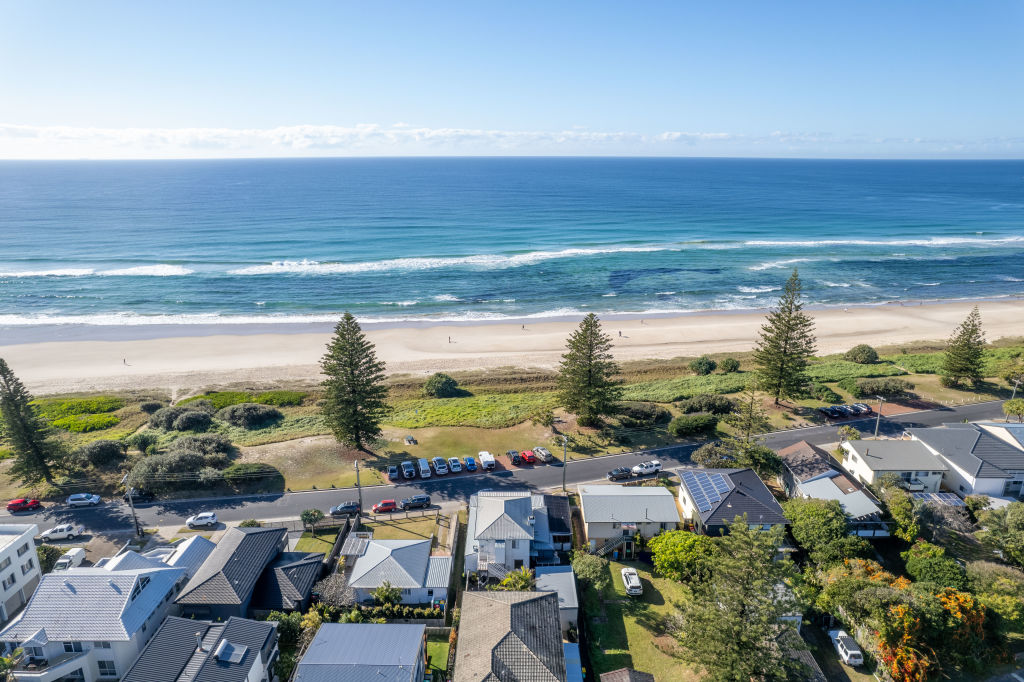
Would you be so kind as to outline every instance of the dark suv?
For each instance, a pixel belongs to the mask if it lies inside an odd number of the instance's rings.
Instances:
[[[156,497],[150,492],[146,490],[137,488],[133,488],[130,490],[131,496],[131,503],[134,504],[152,502]],[[123,496],[125,503],[129,502],[129,490]]]
[[[427,495],[416,495],[412,497],[403,499],[399,504],[400,509],[405,510],[420,508],[428,508],[431,504],[431,498]]]
[[[606,476],[608,480],[616,480],[632,478],[632,472],[630,468],[626,467],[619,467],[608,472]]]
[[[359,502],[355,500],[350,500],[330,508],[329,515],[333,517],[356,515],[359,515],[361,510]]]

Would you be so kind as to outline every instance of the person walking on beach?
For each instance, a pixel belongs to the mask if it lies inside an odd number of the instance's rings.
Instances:
[[[618,335],[621,339],[622,335],[621,330],[618,331]]]

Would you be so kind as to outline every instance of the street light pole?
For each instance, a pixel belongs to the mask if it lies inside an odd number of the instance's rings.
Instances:
[[[359,505],[360,515],[362,515],[363,498],[360,484],[359,467],[359,462],[358,457],[354,462],[355,471],[356,475],[356,485],[357,491],[359,498]]]
[[[1014,386],[1013,391],[1011,397],[1012,401],[1015,397],[1016,392],[1021,382],[1020,378],[1014,382]]]
[[[563,443],[563,475],[562,486],[563,492],[567,492],[566,485],[567,454],[567,438],[565,435],[561,435]]]
[[[137,517],[133,501],[133,488],[125,484],[128,478],[128,474],[125,475],[120,482],[126,485],[127,495],[129,504],[131,510],[136,537],[142,537],[141,529]]]
[[[876,424],[874,432],[874,437],[877,438],[879,433],[880,423],[882,408],[884,402],[884,398],[880,396],[876,396],[879,401],[879,405],[878,412],[876,418]]]

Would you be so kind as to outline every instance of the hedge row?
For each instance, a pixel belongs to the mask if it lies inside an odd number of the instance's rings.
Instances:
[[[75,414],[55,419],[51,422],[54,427],[76,433],[84,433],[106,429],[116,425],[121,421],[118,417],[108,414]]]
[[[106,413],[120,409],[125,406],[125,401],[119,398],[111,396],[98,396],[87,398],[71,398],[65,399],[57,398],[41,399],[32,402],[38,409],[39,414],[48,419],[53,420],[74,415],[80,415]]]
[[[177,405],[184,405],[200,400],[209,401],[214,411],[218,411],[230,406],[243,403],[256,403],[277,406],[301,405],[303,401],[308,394],[304,392],[284,390],[272,390],[258,393],[231,391],[210,392],[181,400]]]

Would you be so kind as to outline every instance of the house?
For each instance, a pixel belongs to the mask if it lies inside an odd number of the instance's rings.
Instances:
[[[559,617],[561,629],[564,634],[572,627],[576,627],[578,620],[578,599],[575,575],[571,566],[552,566],[548,567],[537,567],[535,571],[535,589],[539,591],[554,592],[558,595]]]
[[[482,572],[500,580],[508,571],[536,564],[557,563],[556,551],[566,551],[571,548],[571,535],[568,502],[564,496],[533,494],[527,490],[516,491],[482,491],[470,497],[467,531],[468,544],[465,559],[465,572]]]
[[[866,537],[886,537],[890,534],[887,526],[881,519],[881,511],[872,495],[865,490],[859,482],[855,482],[832,466],[828,454],[820,448],[805,441],[801,441],[777,452],[784,468],[777,479],[790,498],[797,497],[838,501],[850,520],[850,533]]]
[[[980,422],[971,424],[955,423],[933,428],[908,429],[907,433],[915,442],[923,445],[946,465],[943,477],[945,487],[961,495],[987,495],[991,497],[1020,498],[1024,492],[1024,425],[994,422]]]
[[[426,663],[426,643],[425,626],[420,624],[323,623],[297,665],[292,682],[362,681],[397,682],[423,682]]]
[[[212,552],[217,545],[201,535],[195,535],[176,544],[160,547],[144,552],[142,556],[160,561],[170,566],[186,568],[186,577],[191,578]],[[102,559],[96,565],[100,565],[110,559]]]
[[[303,555],[294,553],[281,554],[286,542],[286,528],[230,528],[194,573],[176,600],[183,617],[204,620],[223,621],[233,616],[243,618],[255,607],[265,611],[268,604],[280,606],[293,605],[298,609],[307,606],[312,585],[318,574],[310,578],[311,564],[322,559],[322,554]]]
[[[278,657],[277,624],[231,617],[224,624],[168,616],[136,661],[122,678],[121,682],[252,682],[267,682],[275,677],[272,668]]]
[[[724,534],[736,518],[746,515],[750,527],[767,529],[788,523],[781,507],[758,475],[750,468],[722,469],[697,469],[677,469],[681,483],[679,490],[679,501],[685,519],[693,525],[697,532],[710,535]]]
[[[0,524],[0,580],[2,580],[2,593],[0,593],[0,624],[6,623],[17,614],[29,599],[39,582],[41,574],[35,549],[34,537],[39,533],[37,524]]]
[[[493,682],[499,680],[517,680],[521,682],[567,682],[566,666],[559,623],[557,595],[549,592],[469,591],[463,593],[460,627],[460,640],[456,652],[454,682]]]
[[[844,467],[860,481],[868,485],[875,484],[884,474],[893,474],[901,479],[903,487],[912,492],[937,492],[948,467],[930,450],[922,442],[910,440],[856,440],[843,442],[842,447],[846,455]]]
[[[622,544],[627,555],[632,553],[632,538],[638,534],[646,538],[651,538],[663,531],[676,529],[679,524],[679,513],[673,494],[663,486],[581,485],[578,488],[586,542],[592,551],[602,556]]]
[[[430,556],[431,544],[430,539],[418,540],[381,540],[369,539],[362,546],[362,553],[355,561],[348,578],[348,585],[354,590],[358,602],[373,602],[373,591],[386,582],[401,590],[401,602],[407,604],[425,604],[446,598],[452,569],[452,556]]]
[[[618,670],[600,674],[600,682],[656,682],[655,678],[651,673],[640,672],[630,668],[623,668]]]
[[[44,575],[24,610],[0,632],[0,639],[10,650],[21,647],[25,656],[12,672],[16,681],[53,682],[63,680],[79,680],[87,682],[120,678],[132,664],[168,614],[175,610],[174,598],[184,582],[185,568],[170,567],[132,552],[103,567],[76,568]]]

